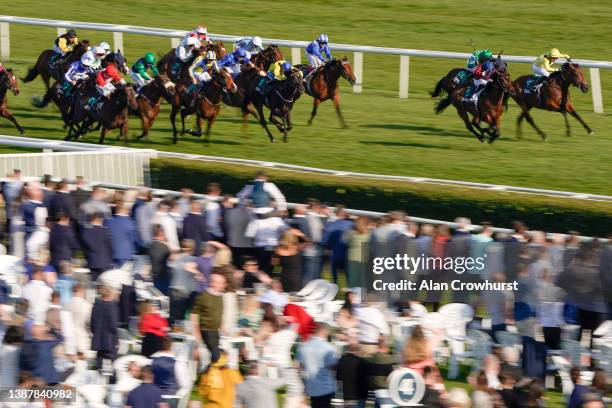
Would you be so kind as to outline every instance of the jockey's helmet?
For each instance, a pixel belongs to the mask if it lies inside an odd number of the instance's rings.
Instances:
[[[206,27],[200,26],[196,28],[195,32],[199,35],[205,35],[207,34],[207,30]]]
[[[216,53],[214,51],[210,50],[206,52],[205,59],[210,61],[215,60],[216,60]]]
[[[100,46],[96,46],[98,47],[94,47],[94,54],[99,57],[105,56],[107,53],[105,49]]]
[[[247,55],[246,50],[242,48],[238,48],[236,51],[236,56],[242,59],[243,57],[244,59]]]
[[[328,38],[327,34],[321,34],[318,39],[318,42],[321,44],[327,44],[328,42]]]
[[[564,56],[559,50],[558,48],[552,48],[550,51],[548,56],[551,58],[557,59],[558,58],[563,58]]]
[[[88,52],[89,53],[85,53],[81,59],[81,63],[85,66],[89,67],[93,65],[95,62],[95,58],[92,54]]]
[[[147,52],[144,57],[144,61],[148,64],[152,64],[151,65],[155,64],[155,57],[153,53],[151,52]]]
[[[99,45],[106,53],[110,52],[111,48],[109,44],[110,43],[105,42],[101,42]]]
[[[254,36],[252,40],[252,44],[257,47],[259,48],[263,48],[263,46],[262,39],[258,36]]]
[[[199,47],[200,43],[197,39],[193,37],[189,37],[186,42],[186,46],[188,47],[191,46],[195,47]]]
[[[285,71],[290,71],[292,68],[292,64],[286,61],[281,66],[284,72]]]
[[[66,37],[69,38],[76,38],[77,36],[77,34],[75,30],[72,29],[70,30],[66,33]]]

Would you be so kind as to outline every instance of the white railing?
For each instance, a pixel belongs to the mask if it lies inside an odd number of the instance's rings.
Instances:
[[[306,173],[326,174],[337,177],[360,178],[379,180],[392,180],[409,183],[428,184],[471,188],[496,191],[543,195],[556,197],[596,201],[612,202],[612,196],[573,192],[492,184],[455,180],[451,180],[422,177],[399,176],[353,172],[326,169],[266,161],[181,153],[162,151],[154,151],[158,157],[174,158],[184,160],[193,160],[210,162],[227,163]],[[91,144],[25,137],[0,135],[0,144],[33,149],[44,149],[62,151],[103,151],[107,149],[115,151],[119,149],[130,152],[143,150],[131,148]]]
[[[94,151],[81,149],[77,151],[63,152],[55,152],[45,149],[45,153],[0,154],[0,175],[4,175],[15,169],[20,169],[24,177],[39,177],[44,174],[49,174],[57,177],[71,179],[81,176],[87,179],[102,179],[112,183],[135,185],[146,185],[150,184],[149,169],[150,159],[157,156],[156,150],[140,149],[124,150],[116,149],[107,149]]]
[[[18,24],[51,27],[57,27],[58,33],[62,33],[68,28],[113,32],[114,48],[124,50],[123,39],[123,33],[144,35],[170,38],[172,46],[176,46],[180,38],[185,35],[186,31],[169,29],[124,25],[67,21],[0,15],[0,58],[5,59],[10,58],[10,24]],[[466,60],[471,55],[467,53],[423,50],[339,44],[331,43],[332,50],[354,52],[354,69],[356,80],[353,90],[358,93],[362,92],[363,76],[363,53],[370,53],[400,56],[399,89],[399,98],[408,98],[409,88],[409,65],[411,56],[418,57],[453,59]],[[583,67],[588,67],[590,71],[591,88],[593,103],[593,108],[596,113],[603,113],[603,105],[599,69],[612,69],[612,62],[608,61],[577,60]],[[301,50],[307,46],[309,42],[265,38],[262,42],[291,48],[291,57],[294,64],[301,63]],[[527,56],[516,56],[504,55],[504,60],[511,62],[532,63],[535,58]],[[216,41],[226,41],[233,42],[241,37],[219,34],[209,34],[210,38]]]

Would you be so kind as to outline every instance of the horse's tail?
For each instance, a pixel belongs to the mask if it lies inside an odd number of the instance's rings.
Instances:
[[[504,93],[503,100],[503,107],[505,111],[507,111],[509,106],[508,101],[511,95],[508,93]]]
[[[25,83],[33,81],[37,76],[38,76],[39,72],[35,65],[34,67],[29,68],[28,71],[27,75],[20,79]]]
[[[442,113],[447,107],[451,105],[451,98],[452,97],[448,96],[439,101],[436,105],[434,109],[435,113],[438,114]]]
[[[431,97],[437,97],[441,96],[444,92],[443,84],[445,79],[445,77],[443,77],[436,85],[433,91],[430,93]]]

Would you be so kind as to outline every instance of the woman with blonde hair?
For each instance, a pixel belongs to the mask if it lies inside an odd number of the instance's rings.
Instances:
[[[409,340],[405,345],[403,351],[403,365],[417,372],[422,375],[425,367],[435,365],[435,362],[433,358],[433,354],[429,342],[425,336],[421,325],[416,325]]]
[[[302,268],[302,258],[300,252],[302,244],[306,241],[306,237],[301,231],[292,228],[283,232],[278,246],[275,251],[275,256],[273,260],[273,264],[277,264],[281,266],[280,281],[285,292],[298,292],[302,286],[302,278],[301,274]]]

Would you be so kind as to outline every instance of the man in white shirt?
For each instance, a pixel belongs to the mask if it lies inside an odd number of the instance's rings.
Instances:
[[[43,272],[41,267],[35,267],[31,279],[23,288],[22,293],[22,297],[28,301],[29,308],[28,306],[27,316],[37,324],[41,324],[45,323],[46,313],[50,305],[51,295],[53,291],[43,280]]]
[[[53,221],[48,217],[45,224],[32,233],[30,237],[26,243],[26,250],[27,256],[29,260],[35,260],[40,258],[40,251],[48,249],[49,241],[50,228]]]
[[[180,245],[178,237],[178,232],[176,222],[169,214],[170,208],[170,203],[166,200],[162,200],[158,205],[158,209],[155,215],[152,220],[152,224],[161,226],[164,232],[167,242],[169,246],[172,251],[180,251]]]
[[[72,316],[74,328],[74,335],[76,339],[76,350],[81,353],[89,352],[91,345],[89,326],[88,328],[91,317],[92,306],[85,298],[85,290],[83,286],[79,284],[75,284],[72,289],[73,293],[73,296],[70,302],[66,307],[66,309]]]
[[[356,316],[359,321],[358,328],[358,338],[361,350],[364,355],[368,356],[377,352],[380,338],[382,336],[386,337],[391,333],[384,314],[374,303],[374,297],[371,293],[366,296],[366,304],[356,310]]]

